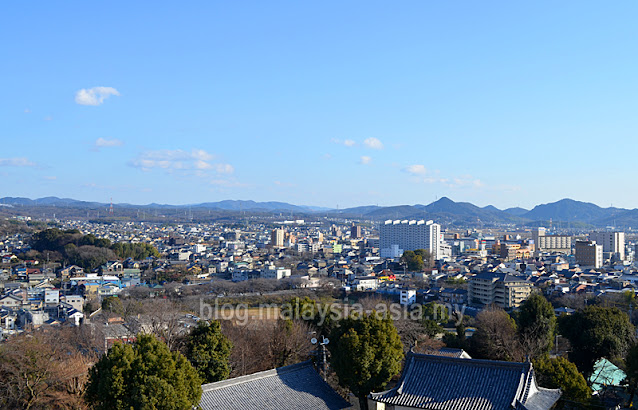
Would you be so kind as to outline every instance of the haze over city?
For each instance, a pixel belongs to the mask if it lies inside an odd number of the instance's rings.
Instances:
[[[637,208],[638,193],[631,189],[638,167],[634,158],[637,101],[636,2],[624,1],[608,3],[577,1],[520,3],[500,2],[320,2],[223,2],[85,3],[77,2],[4,3],[0,19],[0,35],[5,38],[0,76],[4,79],[0,115],[2,196],[44,197],[54,196],[101,202],[186,204],[233,199],[285,202],[334,208],[366,205],[427,204],[443,196],[480,205],[528,208],[567,197],[607,207]]]

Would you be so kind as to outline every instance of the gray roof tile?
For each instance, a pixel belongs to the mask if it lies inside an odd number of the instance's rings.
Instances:
[[[334,410],[352,407],[324,381],[315,370],[310,361],[214,383],[202,385],[203,391],[200,405],[203,410],[221,409],[225,410],[276,409],[297,409],[304,410],[313,409]]]
[[[523,363],[454,358],[410,353],[407,360],[401,379],[394,389],[384,392],[371,394],[371,399],[393,405],[425,409],[448,410],[508,410],[512,409],[529,410],[548,410],[560,397],[560,390],[554,390],[539,388],[536,383],[531,363]]]

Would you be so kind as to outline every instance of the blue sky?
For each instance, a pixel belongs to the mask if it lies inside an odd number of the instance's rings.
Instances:
[[[196,2],[14,2],[2,4],[0,15],[2,97],[0,101],[0,176],[3,180],[0,196],[56,196],[104,202],[187,204],[232,199],[247,199],[335,207],[429,203],[442,196],[483,205],[530,207],[568,197],[605,206],[638,207],[636,146],[638,123],[638,4],[634,1],[599,2],[581,1],[549,2],[404,1],[294,2]]]

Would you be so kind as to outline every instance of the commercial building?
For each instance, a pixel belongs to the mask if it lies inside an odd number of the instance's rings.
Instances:
[[[582,267],[598,269],[603,266],[603,246],[595,242],[597,241],[576,241],[575,246],[575,259],[577,264]]]
[[[392,258],[400,257],[405,250],[409,250],[424,249],[429,251],[434,260],[439,259],[441,252],[442,236],[440,226],[432,221],[417,220],[387,220],[379,226],[380,238],[380,256]]]
[[[470,278],[468,295],[470,303],[482,305],[490,305],[494,304],[506,309],[519,307],[530,295],[533,287],[531,283],[524,278],[502,273],[485,272],[476,275]]]

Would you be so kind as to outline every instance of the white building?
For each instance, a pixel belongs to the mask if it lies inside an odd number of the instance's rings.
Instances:
[[[538,227],[532,231],[532,239],[534,242],[536,251],[557,252],[561,252],[567,254],[571,254],[572,237],[568,235],[546,235],[546,228],[542,227]]]
[[[602,245],[602,249],[603,253],[609,253],[611,257],[615,257],[620,260],[625,260],[625,232],[593,232],[589,234],[589,239],[596,242],[597,244]]]
[[[403,289],[400,293],[400,304],[404,306],[408,306],[413,304],[416,303],[416,290],[410,290]]]
[[[379,240],[380,244],[380,253],[381,257],[388,257],[395,258],[401,256],[404,250],[427,249],[435,260],[441,258],[441,253],[442,235],[440,225],[433,223],[433,221],[415,220],[388,220],[381,224],[379,228],[380,236]]]
[[[291,276],[291,269],[280,267],[275,267],[274,265],[270,265],[266,267],[261,271],[261,277],[265,279],[275,279],[279,280]]]

